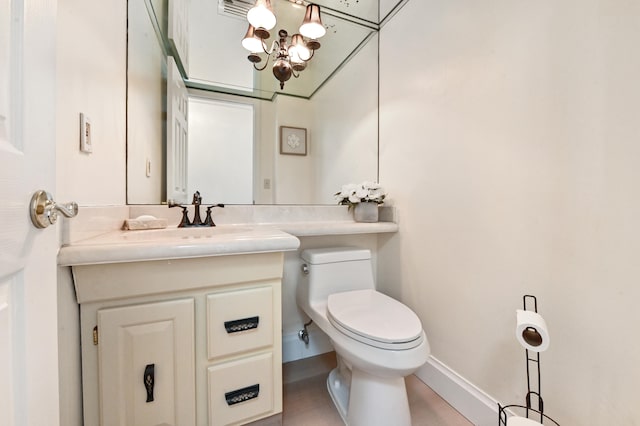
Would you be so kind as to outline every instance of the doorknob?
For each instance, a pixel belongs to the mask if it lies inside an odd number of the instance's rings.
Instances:
[[[70,218],[75,217],[78,213],[78,206],[76,202],[71,202],[64,204],[59,204],[55,202],[50,194],[44,190],[40,190],[35,192],[31,199],[30,208],[30,214],[33,224],[38,228],[45,228],[52,224],[56,223],[58,217],[58,213],[62,213],[66,217]]]

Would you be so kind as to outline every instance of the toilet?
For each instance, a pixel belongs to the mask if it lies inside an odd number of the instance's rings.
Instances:
[[[337,409],[347,426],[411,426],[411,421],[404,377],[413,373],[426,362],[430,352],[429,344],[419,319],[413,311],[401,303],[375,290],[370,250],[352,247],[306,249],[301,253],[302,265],[301,277],[297,285],[296,296],[298,305],[331,340],[337,356],[337,367],[331,371],[327,380],[328,390]]]

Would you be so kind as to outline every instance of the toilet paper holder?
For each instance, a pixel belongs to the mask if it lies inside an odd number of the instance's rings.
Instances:
[[[527,380],[527,393],[525,399],[525,405],[512,404],[504,406],[498,403],[499,413],[499,426],[507,426],[508,414],[518,416],[518,412],[525,412],[524,418],[528,419],[532,416],[538,418],[540,424],[544,424],[545,420],[557,426],[561,425],[544,413],[544,403],[541,394],[541,383],[540,352],[534,351],[530,351],[526,346],[522,345],[525,347]],[[542,337],[535,328],[528,328],[523,331],[522,338],[529,346],[539,346],[542,342]],[[537,298],[532,295],[523,295],[523,307],[524,311],[528,311],[528,300],[533,306],[533,312],[538,313]],[[537,398],[537,408],[533,408],[532,397]],[[535,367],[536,373],[533,382],[532,377],[532,371]],[[536,354],[532,357],[530,352]]]

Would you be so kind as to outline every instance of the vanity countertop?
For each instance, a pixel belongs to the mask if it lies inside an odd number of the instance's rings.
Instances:
[[[270,226],[221,225],[209,228],[180,228],[172,227],[156,230],[124,231],[114,231],[62,246],[58,255],[58,265],[65,266],[99,264],[188,258],[296,250],[300,244],[299,238]]]
[[[315,221],[313,222],[288,222],[236,225],[224,225],[208,228],[180,228],[172,227],[156,230],[124,231],[113,231],[72,243],[61,247],[58,257],[58,265],[65,266],[129,262],[253,253],[296,250],[300,244],[298,237],[330,235],[340,235],[397,232],[398,225],[392,222],[360,223],[349,221]]]
[[[179,212],[162,206],[126,207],[82,208],[78,217],[72,221],[65,221],[58,260],[59,266],[84,265],[202,257],[297,250],[300,245],[299,238],[319,236],[394,233],[399,231],[392,208],[380,209],[385,213],[383,220],[390,220],[373,223],[356,223],[347,210],[336,206],[301,207],[297,206],[229,206],[218,213],[216,220],[219,226],[199,228],[178,228],[174,225],[164,229],[126,231],[120,230],[125,217],[136,217],[143,214],[150,214],[160,218],[167,218],[170,223],[179,223]]]
[[[392,222],[360,223],[349,221],[317,221],[315,222],[289,222],[235,225],[221,225],[209,228],[181,228],[171,227],[163,229],[134,231],[112,231],[94,237],[81,240],[62,246],[58,255],[59,266],[84,265],[173,259],[296,250],[300,245],[299,237],[328,235],[371,234],[378,233],[397,232],[398,225]]]

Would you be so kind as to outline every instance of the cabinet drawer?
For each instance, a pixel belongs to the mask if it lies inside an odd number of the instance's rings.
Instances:
[[[255,356],[208,367],[209,411],[209,426],[217,426],[233,424],[245,419],[250,419],[263,414],[267,414],[273,410],[273,357],[271,353],[266,353]]]
[[[245,351],[273,345],[273,289],[269,286],[234,291],[214,293],[207,296],[207,308],[208,358],[212,359]]]

